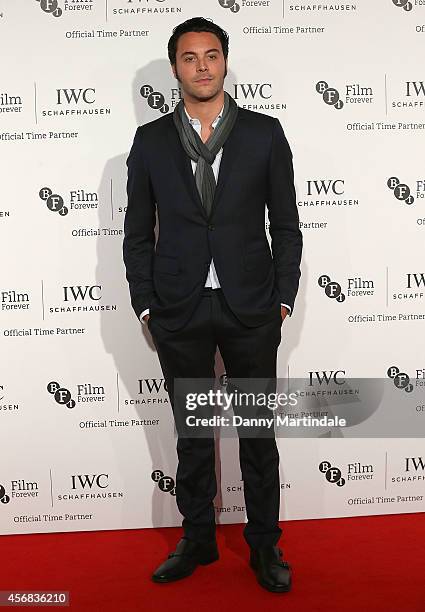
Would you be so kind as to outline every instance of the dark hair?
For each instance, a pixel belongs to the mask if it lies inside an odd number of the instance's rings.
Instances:
[[[229,34],[211,20],[201,17],[194,17],[179,24],[174,28],[168,43],[168,55],[171,65],[176,63],[177,44],[180,36],[188,32],[209,32],[216,35],[220,40],[224,57],[226,60],[228,55],[229,41]]]

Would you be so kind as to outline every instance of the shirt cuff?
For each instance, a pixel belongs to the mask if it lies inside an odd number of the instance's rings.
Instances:
[[[290,315],[292,314],[292,310],[290,306],[286,304],[282,303],[281,302],[281,306],[285,306],[288,310],[288,314]]]
[[[143,317],[147,314],[149,314],[150,310],[151,309],[147,308],[141,313],[139,318],[143,325],[144,324],[145,326],[146,322],[146,321],[143,320]]]

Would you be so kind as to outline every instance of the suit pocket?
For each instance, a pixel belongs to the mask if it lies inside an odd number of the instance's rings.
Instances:
[[[245,251],[244,260],[244,266],[246,270],[253,270],[259,267],[269,266],[272,261],[271,253],[269,247],[264,245],[261,245],[250,249]]]
[[[178,274],[180,270],[180,266],[178,258],[176,257],[166,255],[162,255],[156,254],[154,262],[154,268],[156,272],[174,275]]]

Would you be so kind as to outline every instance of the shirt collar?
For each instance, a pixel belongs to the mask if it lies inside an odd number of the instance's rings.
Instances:
[[[192,118],[187,111],[186,107],[184,104],[184,109],[187,116],[191,125],[200,125],[200,122],[198,118]],[[214,128],[222,116],[224,108],[224,103],[218,115],[212,123],[212,127]]]

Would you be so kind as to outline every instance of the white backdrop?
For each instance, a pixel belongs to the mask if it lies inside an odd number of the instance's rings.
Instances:
[[[0,130],[2,198],[0,204],[1,301],[0,440],[0,521],[2,534],[180,525],[172,488],[177,460],[171,412],[157,356],[148,329],[139,324],[131,308],[121,255],[127,157],[136,127],[174,109],[180,95],[165,53],[168,39],[175,24],[202,12],[230,33],[229,73],[224,88],[243,106],[280,118],[293,152],[298,203],[305,244],[301,280],[294,316],[283,323],[278,374],[305,377],[344,371],[340,376],[385,378],[391,365],[415,378],[423,378],[425,179],[423,174],[425,6],[423,0],[357,0],[353,3],[276,0],[203,0],[127,0],[0,0]],[[416,424],[417,438],[365,439],[280,439],[282,495],[281,519],[298,519],[424,511],[423,404],[403,405]],[[220,494],[216,501],[218,522],[237,523],[246,520],[236,440],[225,439],[216,447]],[[318,281],[324,275],[339,283],[346,300],[330,299]],[[319,466],[339,467],[343,481],[329,482]],[[225,373],[217,354],[217,375]]]

